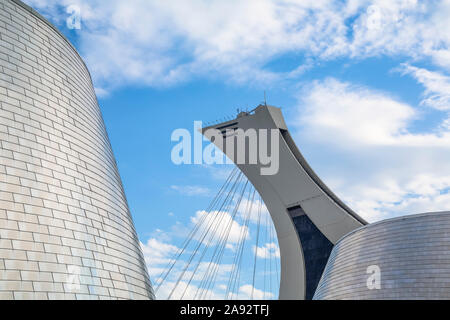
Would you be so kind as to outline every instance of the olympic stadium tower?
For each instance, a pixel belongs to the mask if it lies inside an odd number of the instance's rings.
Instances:
[[[18,0],[0,0],[0,299],[153,299],[153,293],[140,246],[127,203],[124,191],[88,70],[75,49],[64,36],[39,14]]]

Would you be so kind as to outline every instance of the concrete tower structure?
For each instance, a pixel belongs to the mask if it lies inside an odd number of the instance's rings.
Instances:
[[[221,149],[240,169],[259,192],[273,220],[280,248],[281,272],[279,299],[450,299],[450,212],[427,213],[402,217],[368,224],[342,202],[317,176],[304,159],[290,135],[280,109],[265,105],[261,105],[251,112],[241,112],[236,119],[205,128],[202,133]],[[252,134],[249,129],[270,130],[276,139],[252,141],[253,145],[267,145],[269,151],[275,140],[278,146],[273,152],[279,151],[279,170],[271,175],[263,175],[261,169],[268,165],[259,159],[255,164],[249,161],[249,148]],[[243,141],[243,137],[248,138],[244,148],[235,148],[238,143],[226,145],[229,140]],[[239,163],[239,151],[247,155],[245,163]]]
[[[77,52],[64,36],[39,14],[18,0],[0,0],[0,299],[152,299],[153,295],[145,264],[110,144],[88,70]]]

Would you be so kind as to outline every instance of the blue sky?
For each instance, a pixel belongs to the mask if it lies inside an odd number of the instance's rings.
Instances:
[[[151,276],[158,267],[153,263],[167,260],[166,252],[180,243],[180,228],[188,228],[197,211],[204,209],[223,181],[230,167],[176,166],[170,160],[172,130],[179,128],[192,129],[194,120],[210,121],[234,115],[237,108],[251,109],[261,102],[266,90],[269,104],[281,107],[297,143],[309,163],[324,181],[352,208],[369,221],[422,212],[450,209],[450,42],[449,23],[450,3],[443,1],[340,1],[250,0],[246,1],[194,0],[190,1],[98,0],[28,0],[27,2],[51,21],[71,40],[85,60],[91,72],[138,233],[144,247]],[[80,7],[81,30],[69,30],[66,25],[67,9],[71,4]]]

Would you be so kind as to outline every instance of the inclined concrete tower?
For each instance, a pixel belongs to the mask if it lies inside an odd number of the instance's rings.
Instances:
[[[142,253],[127,203],[121,181],[88,70],[77,52],[64,36],[39,14],[18,0],[0,0],[0,299],[152,299],[153,294]]]
[[[280,251],[281,273],[279,299],[312,299],[334,244],[344,235],[366,224],[366,222],[349,208],[323,183],[306,162],[291,137],[280,109],[272,106],[260,105],[253,112],[241,112],[236,119],[208,127],[203,129],[203,134],[217,145],[240,169],[247,177],[261,196],[272,218],[277,234]],[[238,164],[239,150],[226,148],[227,142],[221,143],[210,135],[215,131],[210,129],[218,129],[223,134],[224,140],[234,139],[233,132],[239,129],[246,131],[250,129],[262,130],[274,130],[279,133],[276,137],[278,146],[279,158],[279,169],[276,174],[262,175],[260,170],[265,166],[259,160],[256,164],[244,163]],[[258,141],[258,145],[270,143],[272,134],[268,133],[269,141]],[[249,144],[246,142],[244,153],[249,155]]]
[[[262,105],[250,112],[241,112],[235,119],[205,128],[201,131],[236,164],[258,191],[271,215],[277,234],[280,249],[281,271],[279,299],[450,299],[450,212],[422,213],[368,224],[340,200],[316,175],[301,154],[289,132],[280,109],[272,106]],[[250,142],[245,143],[245,148],[227,147],[227,141],[243,139],[249,129],[270,130],[276,139],[264,141],[260,136],[253,145],[267,144],[266,150],[271,150],[270,143],[277,142],[279,154],[279,171],[263,175],[261,169],[267,166],[263,161],[239,163],[239,151],[248,155]]]

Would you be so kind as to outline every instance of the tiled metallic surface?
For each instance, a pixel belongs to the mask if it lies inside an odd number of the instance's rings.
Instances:
[[[16,0],[0,0],[0,299],[146,299],[154,297],[117,168],[88,71],[76,52],[63,36],[33,10]]]
[[[314,299],[450,299],[450,212],[441,212],[407,216],[378,222],[358,229],[341,239],[334,247],[315,294]],[[368,289],[367,281],[371,274],[367,273],[367,268],[374,265],[380,268],[380,289]]]

